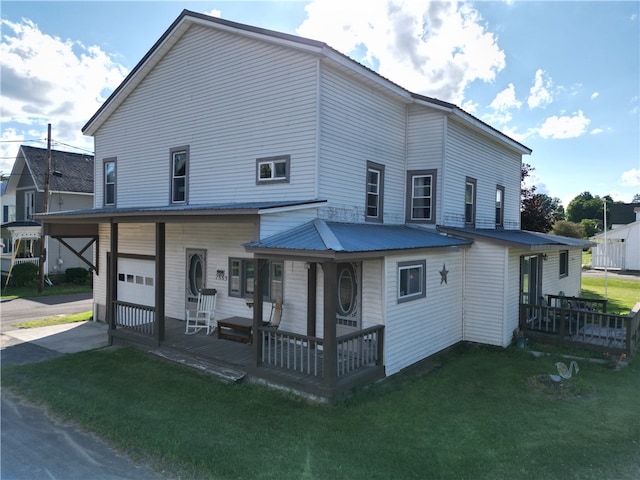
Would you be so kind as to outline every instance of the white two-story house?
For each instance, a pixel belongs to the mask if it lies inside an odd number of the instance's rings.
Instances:
[[[579,293],[582,241],[520,231],[520,188],[522,156],[531,150],[450,103],[412,93],[320,42],[184,11],[84,127],[83,132],[95,138],[95,206],[91,209],[50,215],[43,220],[51,231],[95,232],[99,237],[94,284],[95,318],[108,322],[112,339],[166,345],[174,333],[169,326],[183,320],[201,288],[217,289],[216,320],[249,316],[253,323],[252,344],[236,344],[247,351],[250,374],[277,380],[279,371],[312,378],[300,388],[329,397],[355,384],[392,374],[463,340],[507,347],[518,324],[519,304],[551,292]],[[274,301],[283,302],[282,320],[277,331],[262,328]],[[236,342],[206,336],[210,355]],[[148,313],[136,317],[136,308]]]

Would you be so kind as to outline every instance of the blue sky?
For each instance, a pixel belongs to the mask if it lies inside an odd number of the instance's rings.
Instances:
[[[460,3],[391,0],[237,1],[109,1],[20,1],[1,1],[0,84],[0,173],[9,173],[20,142],[37,146],[46,137],[47,123],[51,123],[56,148],[67,149],[71,146],[93,150],[92,138],[82,136],[81,128],[184,8],[238,22],[321,40],[411,91],[450,101],[534,150],[522,160],[536,168],[531,179],[539,192],[560,198],[565,208],[573,197],[585,191],[627,202],[640,191],[640,2],[487,1]]]

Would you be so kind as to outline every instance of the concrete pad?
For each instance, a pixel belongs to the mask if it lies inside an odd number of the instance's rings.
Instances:
[[[34,328],[14,330],[2,333],[6,335],[22,342],[28,342],[61,353],[73,353],[105,347],[108,343],[107,325],[102,323],[87,321],[73,323]]]

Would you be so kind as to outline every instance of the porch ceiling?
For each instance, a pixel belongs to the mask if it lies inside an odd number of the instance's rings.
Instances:
[[[440,231],[474,239],[484,240],[494,243],[525,250],[538,251],[545,250],[550,251],[572,249],[581,249],[588,248],[596,244],[593,242],[581,239],[560,236],[538,232],[519,230],[479,229],[468,229],[449,227],[437,227]]]
[[[310,222],[262,240],[244,244],[246,251],[266,256],[281,255],[315,258],[356,258],[377,256],[406,251],[443,249],[447,250],[463,248],[471,246],[471,240],[438,233],[422,228],[400,225],[362,224],[332,222],[316,219]]]

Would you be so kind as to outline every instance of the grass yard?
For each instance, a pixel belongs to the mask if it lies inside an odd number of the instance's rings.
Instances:
[[[629,313],[637,302],[640,302],[640,279],[630,279],[608,278],[607,283],[608,312],[625,314]],[[588,298],[605,298],[605,283],[603,278],[588,277],[582,276],[582,289],[581,296]]]
[[[88,321],[92,319],[93,315],[93,311],[88,311],[76,314],[48,317],[43,319],[33,320],[24,322],[11,325],[21,329],[35,328],[55,325]]]
[[[46,285],[42,292],[38,292],[37,287],[6,287],[2,286],[0,299],[7,300],[18,298],[29,298],[54,295],[60,295],[80,293],[88,293],[92,291],[92,287],[88,285],[66,284],[61,284],[52,286]]]
[[[315,405],[253,384],[225,385],[188,368],[151,358],[141,351],[128,348],[79,353],[38,364],[2,368],[2,384],[45,404],[60,418],[76,421],[133,457],[149,461],[172,478],[261,479],[564,479],[638,479],[640,475],[640,416],[637,409],[640,380],[638,362],[616,372],[600,364],[580,363],[580,374],[558,386],[547,381],[560,357],[533,358],[527,351],[462,345],[439,357],[442,366],[426,375],[418,367],[333,405]]]

